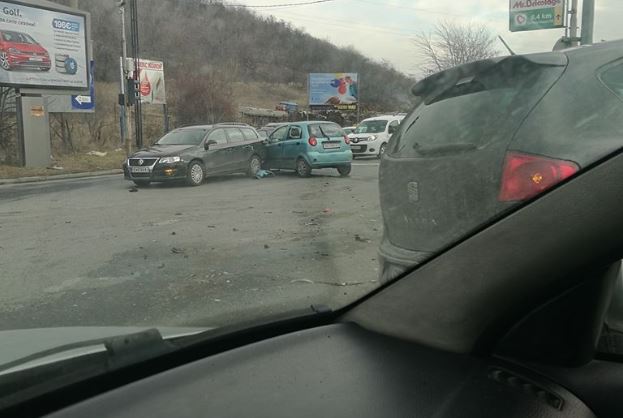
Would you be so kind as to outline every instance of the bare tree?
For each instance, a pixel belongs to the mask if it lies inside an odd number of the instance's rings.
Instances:
[[[490,58],[499,54],[494,45],[496,38],[484,25],[468,24],[460,24],[448,21],[442,21],[437,23],[431,32],[418,34],[414,41],[420,55],[424,61],[421,68],[427,75],[460,65],[478,60]]]

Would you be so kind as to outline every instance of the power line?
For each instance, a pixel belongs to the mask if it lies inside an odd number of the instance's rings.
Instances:
[[[248,8],[260,8],[265,9],[269,8],[288,7],[301,6],[317,4],[335,1],[336,0],[313,0],[315,1],[310,1],[294,3],[289,3],[270,5],[257,5],[235,4],[228,4],[227,6],[235,7]]]
[[[411,10],[424,13],[437,14],[450,16],[461,17],[469,17],[464,14],[450,13],[442,11],[428,9],[402,5],[400,5],[389,3],[381,3],[369,0],[358,0],[358,1],[372,5],[398,8],[400,9]]]

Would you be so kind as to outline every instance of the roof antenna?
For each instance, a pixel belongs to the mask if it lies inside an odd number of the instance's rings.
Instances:
[[[498,35],[499,40],[501,41],[508,51],[509,51],[510,55],[516,55],[516,53],[512,50],[504,39],[501,35]]]

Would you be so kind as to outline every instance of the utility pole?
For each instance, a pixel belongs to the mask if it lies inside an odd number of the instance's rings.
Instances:
[[[137,0],[129,0],[130,10],[131,42],[132,52],[134,63],[134,68],[133,77],[136,86],[140,81],[140,58],[139,42],[138,19],[138,13]],[[142,112],[140,92],[135,100],[134,109],[135,138],[137,147],[140,148],[143,146]]]
[[[583,0],[582,20],[581,31],[581,45],[588,45],[593,44],[594,21],[595,5],[595,0]]]
[[[118,4],[121,22],[121,39],[122,53],[121,72],[120,89],[123,99],[123,103],[120,103],[121,109],[120,113],[121,121],[121,139],[122,143],[125,141],[128,156],[131,154],[132,150],[131,129],[128,129],[129,124],[128,119],[128,110],[127,105],[128,101],[126,85],[129,73],[127,65],[127,45],[125,25],[125,0],[120,0]]]
[[[578,46],[579,42],[577,33],[578,27],[577,19],[578,9],[578,0],[572,0],[571,7],[570,12],[569,10],[570,15],[569,34],[569,43],[571,47]]]

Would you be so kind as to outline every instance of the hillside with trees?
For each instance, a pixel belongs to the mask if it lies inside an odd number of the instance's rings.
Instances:
[[[182,84],[192,84],[215,91],[217,96],[231,97],[230,83],[235,82],[259,82],[290,85],[294,87],[305,88],[308,72],[359,72],[362,80],[361,100],[368,108],[376,110],[394,110],[407,108],[411,100],[408,91],[414,81],[388,65],[367,58],[353,48],[339,48],[326,41],[315,38],[282,21],[261,17],[245,9],[229,7],[219,4],[208,4],[200,0],[139,0],[140,34],[140,47],[142,58],[164,60],[168,81],[173,80],[172,86],[186,90]],[[80,0],[80,8],[92,14],[92,31],[97,69],[96,76],[98,81],[117,81],[119,76],[120,36],[119,13],[114,1]],[[228,107],[235,108],[238,103],[230,103]]]
[[[189,124],[239,120],[239,106],[263,107],[274,106],[281,100],[295,100],[305,107],[307,76],[309,72],[359,72],[361,83],[360,98],[364,115],[376,112],[402,111],[409,109],[412,99],[409,92],[414,80],[393,68],[390,64],[365,57],[353,47],[339,48],[327,41],[315,38],[283,21],[261,16],[245,9],[202,0],[139,0],[140,58],[164,61],[171,127]],[[115,148],[120,144],[117,96],[119,89],[121,42],[120,11],[113,0],[79,0],[79,8],[91,13],[91,30],[94,48],[96,91],[96,112],[92,114],[50,114],[50,121],[54,154],[76,153],[91,149]],[[2,88],[0,95],[0,162],[11,163],[15,157],[15,109],[12,89]],[[146,142],[156,139],[164,132],[162,110],[154,106],[144,106],[144,137]],[[59,4],[69,5],[69,0],[54,0]]]

